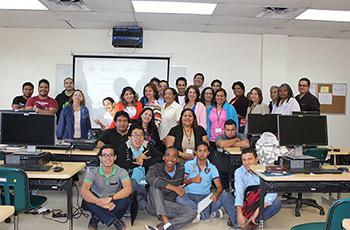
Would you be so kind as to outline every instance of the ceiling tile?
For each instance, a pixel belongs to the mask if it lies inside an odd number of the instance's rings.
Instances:
[[[271,28],[253,27],[248,27],[232,26],[214,25],[210,25],[208,31],[208,32],[217,33],[233,33],[252,34],[263,34],[268,33],[273,29]]]
[[[292,36],[311,37],[319,37],[330,38],[334,37],[338,34],[336,31],[324,30],[316,30],[302,29],[276,28],[270,33],[279,34],[286,34]]]
[[[135,17],[137,21],[137,22],[141,23],[145,22],[146,23],[150,22],[150,23],[154,22],[155,23],[161,22],[163,23],[167,22],[172,23],[195,24],[208,24],[213,16],[195,15],[189,15],[169,14],[159,14],[139,13],[135,13]]]
[[[145,30],[152,30],[171,31],[186,31],[203,32],[207,32],[208,28],[208,26],[206,25],[196,25],[186,24],[168,23],[139,23],[139,27],[140,26]]]
[[[244,17],[255,17],[263,8],[264,7],[257,6],[241,5],[235,4],[231,4],[223,3],[218,5],[214,12],[214,15],[221,16],[225,16]]]
[[[216,16],[211,20],[211,24],[216,25],[225,25],[243,27],[241,26],[264,27],[276,27],[284,25],[288,20],[284,19],[275,19],[255,18],[234,17],[228,17]]]
[[[250,5],[266,7],[270,6],[279,7],[299,8],[304,7],[308,7],[312,4],[318,1],[319,0],[223,0],[220,2],[231,4],[235,4]]]
[[[86,4],[87,4],[89,8],[95,11],[117,12],[134,12],[131,0],[84,0]]]
[[[107,21],[112,21],[121,22],[119,21],[126,22],[133,22],[135,21],[133,15],[130,13],[124,13],[118,12],[120,13],[102,12],[79,12],[63,11],[59,11],[61,12],[56,12],[57,16],[58,16],[62,19],[69,21],[69,20],[82,21],[88,21],[92,22],[94,21],[99,22],[104,21],[109,22]]]
[[[291,20],[285,24],[284,27],[294,29],[292,28],[299,29],[319,30],[331,30],[329,31],[335,30],[339,30],[337,31],[344,30],[350,30],[350,23],[340,22],[331,22],[321,21],[301,20]]]
[[[341,10],[350,10],[350,1],[348,0],[320,0],[312,4],[310,8],[319,9],[324,9]]]
[[[46,21],[42,20],[38,21],[20,21],[22,20],[16,21],[7,21],[1,20],[0,23],[0,27],[13,28],[54,28],[71,29],[71,28],[66,22],[62,21]]]

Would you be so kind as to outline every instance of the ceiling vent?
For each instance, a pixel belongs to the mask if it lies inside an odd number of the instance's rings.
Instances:
[[[290,19],[294,18],[306,9],[297,9],[281,7],[265,7],[267,8],[263,8],[261,12],[257,15],[255,16],[258,18],[266,18],[285,19]]]
[[[88,7],[83,0],[42,0],[40,1],[48,7],[48,9],[49,9],[53,11],[91,11]]]

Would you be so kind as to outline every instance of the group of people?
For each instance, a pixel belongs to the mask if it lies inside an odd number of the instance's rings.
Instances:
[[[154,78],[144,86],[142,99],[138,100],[138,95],[133,88],[128,86],[124,88],[117,103],[110,97],[106,97],[102,102],[105,109],[103,120],[93,119],[103,130],[96,143],[99,153],[100,166],[89,170],[86,175],[81,190],[81,194],[92,216],[89,222],[89,229],[97,229],[99,221],[108,226],[113,225],[118,229],[125,229],[126,225],[121,219],[129,209],[132,194],[136,194],[138,209],[144,209],[151,215],[157,216],[162,222],[156,226],[144,226],[148,229],[176,229],[188,224],[211,218],[222,218],[224,208],[229,218],[228,224],[236,228],[258,223],[258,208],[248,218],[243,211],[244,194],[247,187],[259,184],[259,178],[250,171],[250,167],[258,162],[257,154],[254,148],[250,148],[250,143],[247,137],[248,114],[253,113],[263,114],[270,113],[289,115],[294,111],[319,111],[319,100],[309,92],[310,80],[302,77],[298,83],[299,95],[294,97],[290,86],[285,83],[278,87],[273,85],[270,90],[271,104],[267,105],[263,103],[263,96],[260,88],[254,87],[245,96],[245,85],[239,81],[231,84],[235,96],[231,101],[227,101],[227,93],[219,79],[212,81],[210,87],[204,87],[204,75],[198,72],[193,79],[193,85],[187,86],[187,78],[179,77],[176,81],[176,89],[169,87],[168,82]],[[83,92],[75,88],[72,78],[66,78],[64,82],[65,90],[54,99],[48,96],[50,83],[44,79],[40,80],[38,87],[39,95],[31,98],[34,86],[29,82],[22,84],[23,96],[16,97],[12,104],[13,109],[25,109],[34,110],[39,113],[56,114],[58,119],[57,137],[62,139],[87,138],[91,123]],[[211,161],[209,153],[219,148],[228,147],[242,147],[242,166],[235,171],[234,183],[235,191],[233,195],[223,191],[222,174]],[[268,194],[265,199],[264,219],[268,219],[279,211],[281,204],[276,194]],[[199,201],[210,195],[211,204],[201,212],[197,212]]]

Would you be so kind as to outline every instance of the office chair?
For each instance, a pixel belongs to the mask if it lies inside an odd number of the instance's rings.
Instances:
[[[46,202],[47,198],[43,196],[35,196],[30,194],[29,185],[29,181],[27,175],[24,171],[20,169],[12,168],[0,167],[0,189],[1,193],[0,198],[0,205],[11,205],[15,207],[14,220],[14,230],[18,229],[18,213],[22,211],[26,211],[31,209],[35,209],[39,208],[42,204]]]
[[[342,226],[342,220],[346,218],[350,218],[350,198],[345,198],[336,201],[333,203],[328,212],[326,222],[314,222],[297,225],[292,227],[291,230],[336,230],[343,229]]]
[[[287,198],[288,199],[282,201],[282,203],[284,203],[291,204],[296,203],[295,212],[295,216],[298,217],[300,216],[300,210],[303,205],[310,206],[319,209],[320,216],[321,215],[325,215],[325,212],[323,207],[318,204],[317,204],[316,200],[312,199],[303,199],[302,197],[302,193],[298,193],[298,197],[294,197],[288,196],[283,198]],[[306,148],[304,149],[303,150],[303,154],[306,155],[312,156],[320,160],[323,165],[324,162],[328,152],[328,148]]]

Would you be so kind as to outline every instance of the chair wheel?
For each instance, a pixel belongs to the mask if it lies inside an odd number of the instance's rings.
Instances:
[[[300,217],[300,212],[299,211],[295,211],[295,215],[296,217]]]
[[[11,223],[11,218],[10,217],[5,219],[5,223]]]
[[[320,210],[320,215],[323,215],[321,216],[325,215],[325,211],[324,210]]]

